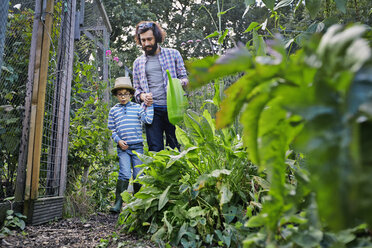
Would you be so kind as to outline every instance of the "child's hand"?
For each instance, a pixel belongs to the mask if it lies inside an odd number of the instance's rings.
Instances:
[[[145,105],[147,106],[151,106],[153,103],[152,93],[144,93],[143,96],[143,100]]]
[[[120,140],[118,143],[119,147],[123,150],[127,150],[129,146],[127,144],[124,140]]]

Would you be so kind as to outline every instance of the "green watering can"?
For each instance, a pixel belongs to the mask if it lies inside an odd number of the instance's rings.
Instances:
[[[168,118],[171,124],[175,125],[183,119],[183,115],[187,107],[188,103],[187,98],[181,84],[181,80],[176,78],[172,78],[169,72],[169,70],[166,70],[168,77],[167,103]]]

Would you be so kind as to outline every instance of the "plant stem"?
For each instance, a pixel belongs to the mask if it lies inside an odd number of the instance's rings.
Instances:
[[[360,20],[359,11],[358,4],[357,0],[354,0],[355,11],[356,15],[356,21],[359,22]]]

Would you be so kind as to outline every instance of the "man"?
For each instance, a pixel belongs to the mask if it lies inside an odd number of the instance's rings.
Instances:
[[[137,44],[142,46],[144,54],[136,59],[133,66],[133,85],[136,90],[135,97],[138,102],[143,102],[147,105],[153,104],[154,108],[154,116],[152,124],[146,124],[146,133],[148,146],[150,151],[159,151],[164,149],[164,133],[166,140],[166,145],[172,148],[180,148],[179,144],[176,138],[175,131],[175,126],[170,123],[168,119],[166,94],[168,81],[166,70],[168,69],[172,78],[176,78],[180,79],[183,87],[186,87],[188,83],[187,75],[183,60],[179,52],[174,49],[164,48],[158,45],[164,41],[166,34],[164,30],[157,23],[150,21],[143,21],[137,24],[135,37]]]

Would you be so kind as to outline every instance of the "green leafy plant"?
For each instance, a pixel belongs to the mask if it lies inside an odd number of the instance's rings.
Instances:
[[[31,41],[33,17],[33,11],[29,9],[19,11],[9,10],[9,19],[7,24],[5,45],[4,50],[3,63],[1,70],[0,89],[0,179],[1,183],[0,190],[0,200],[14,195],[16,173],[16,169],[18,164],[18,156],[22,130],[22,118],[24,110],[24,105],[26,93],[25,83],[27,79],[28,58]]]
[[[366,178],[370,176],[370,156],[366,153],[367,137],[371,137],[368,129],[371,118],[370,112],[365,110],[371,103],[371,71],[370,67],[371,57],[370,45],[362,37],[366,29],[360,26],[353,26],[344,30],[341,26],[333,26],[323,36],[317,35],[304,48],[287,57],[283,42],[279,39],[269,42],[265,54],[252,55],[246,47],[237,47],[219,58],[206,58],[189,65],[191,84],[195,86],[203,85],[216,78],[237,73],[245,72],[226,92],[226,96],[221,105],[221,110],[217,113],[216,126],[221,129],[232,123],[239,114],[243,128],[243,140],[252,162],[267,171],[270,184],[270,190],[259,215],[251,218],[247,223],[247,227],[261,227],[260,232],[250,235],[245,243],[246,247],[273,247],[277,244],[287,245],[293,242],[300,246],[306,238],[311,237],[314,241],[310,247],[325,241],[327,232],[323,232],[322,225],[338,230],[347,227],[351,228],[364,222],[371,223],[371,214],[365,210],[371,207],[370,194],[366,189],[372,188]],[[300,187],[304,190],[296,191],[288,185],[287,178],[288,174],[287,153],[291,144],[295,149],[304,153],[306,161],[302,167],[309,169],[308,182]],[[292,236],[287,240],[283,230],[288,231],[288,226],[302,232],[296,237]],[[366,236],[365,226],[363,231]]]
[[[108,84],[98,80],[97,72],[94,65],[90,63],[80,62],[77,57],[74,67],[75,73],[75,77],[72,89],[73,94],[71,119],[70,124],[69,163],[67,195],[71,198],[67,203],[66,210],[67,215],[75,214],[79,215],[79,209],[83,210],[80,214],[87,214],[86,210],[91,210],[96,209],[102,211],[106,209],[112,199],[111,191],[114,189],[115,180],[115,168],[113,164],[116,160],[113,154],[109,149],[112,142],[110,138],[111,134],[107,128],[108,104],[103,101],[104,93]],[[83,207],[88,203],[91,207],[89,208]],[[81,203],[81,207],[77,206]]]
[[[11,206],[11,209],[7,210],[6,213],[6,217],[2,226],[0,230],[0,239],[4,238],[5,237],[10,234],[11,234],[12,230],[24,230],[26,223],[25,225],[26,216],[22,215],[21,213],[15,212],[12,208],[12,200],[14,200],[14,197],[9,197],[4,200],[9,202]]]
[[[151,239],[163,247],[167,245],[181,245],[185,247],[197,247],[220,244],[229,247],[239,247],[248,230],[243,225],[247,219],[247,209],[249,209],[248,216],[258,212],[261,207],[261,199],[266,193],[268,186],[264,174],[260,174],[257,169],[250,161],[238,135],[230,128],[215,131],[215,123],[208,112],[204,111],[203,116],[189,110],[184,118],[185,131],[177,127],[177,136],[183,147],[183,151],[167,150],[146,155],[140,155],[143,165],[145,176],[137,179],[143,186],[139,192],[133,197],[127,192],[122,193],[123,199],[127,204],[122,212],[118,223],[126,230],[130,232],[146,232],[152,235]]]
[[[16,213],[12,210],[7,210],[6,214],[7,216],[3,226],[0,232],[0,238],[9,235],[11,232],[11,230],[15,230],[17,229],[24,230],[25,226],[25,222],[26,216],[23,215],[19,213]]]

